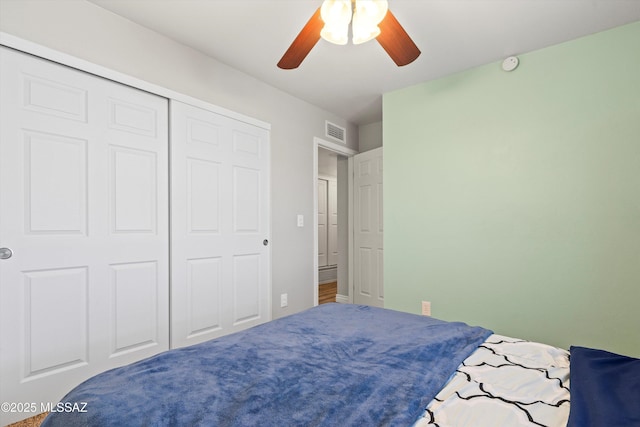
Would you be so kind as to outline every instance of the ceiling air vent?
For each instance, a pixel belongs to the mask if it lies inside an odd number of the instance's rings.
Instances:
[[[333,139],[343,143],[347,142],[346,141],[346,129],[328,121],[326,121],[326,136]]]

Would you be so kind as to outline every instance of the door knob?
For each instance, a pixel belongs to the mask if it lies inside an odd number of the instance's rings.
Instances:
[[[264,241],[263,239],[263,245],[266,246],[270,243],[269,242],[266,238]]]
[[[4,248],[0,248],[0,259],[8,259],[12,257],[13,253],[11,249],[3,247]]]

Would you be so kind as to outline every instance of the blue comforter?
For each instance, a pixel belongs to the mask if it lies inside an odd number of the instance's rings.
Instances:
[[[486,329],[373,307],[342,304],[326,304],[234,334],[193,346],[169,351],[124,367],[111,370],[91,378],[71,391],[62,401],[66,403],[86,402],[86,413],[51,413],[42,427],[103,426],[375,426],[382,425],[409,426],[414,422],[460,364],[491,332]]]

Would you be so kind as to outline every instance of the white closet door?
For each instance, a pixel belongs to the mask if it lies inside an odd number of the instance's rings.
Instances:
[[[354,156],[354,253],[354,303],[382,307],[384,305],[383,266],[383,148],[377,148]]]
[[[12,258],[0,259],[0,402],[58,402],[69,389],[94,374],[168,349],[168,147],[167,100],[0,46],[0,246],[13,250]],[[3,425],[35,414],[2,412],[0,421]]]
[[[270,282],[270,247],[269,186],[270,144],[268,131],[203,109],[171,101],[171,194],[172,225],[171,229],[172,285],[171,299],[172,347],[181,347],[247,328],[271,319]]]
[[[318,179],[318,210],[317,214],[318,220],[318,267],[326,267],[328,264],[328,223],[329,219],[328,188],[328,181],[325,179]]]
[[[337,180],[333,179],[328,181],[327,197],[328,201],[328,221],[327,244],[327,253],[328,255],[327,264],[333,266],[338,265],[338,220],[337,197]]]

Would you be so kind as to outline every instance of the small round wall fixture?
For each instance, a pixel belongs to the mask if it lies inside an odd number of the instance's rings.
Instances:
[[[503,70],[508,72],[512,71],[517,68],[517,67],[519,63],[519,59],[518,58],[514,56],[510,56],[504,60],[502,64],[502,68]]]

